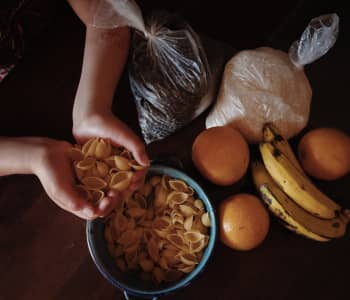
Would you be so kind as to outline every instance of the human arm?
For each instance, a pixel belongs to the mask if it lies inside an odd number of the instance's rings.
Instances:
[[[121,121],[112,114],[111,109],[115,89],[122,73],[126,62],[129,48],[130,33],[128,27],[119,27],[112,29],[108,29],[98,28],[91,25],[95,9],[96,1],[78,0],[68,0],[73,9],[84,23],[86,27],[86,33],[82,72],[75,100],[73,111],[73,133],[78,142],[83,142],[92,137],[97,136],[110,139],[114,144],[123,146],[132,152],[136,160],[143,165],[148,165],[149,163],[144,145],[140,138]]]
[[[88,139],[92,137],[100,137],[108,139],[116,146],[122,146],[131,151],[136,160],[142,165],[147,166],[149,162],[144,144],[140,139],[129,127],[113,114],[111,110],[114,92],[123,71],[128,56],[130,33],[128,27],[119,27],[112,29],[108,29],[98,28],[91,25],[97,2],[94,0],[68,0],[76,14],[80,17],[86,27],[85,47],[84,52],[81,76],[75,99],[73,110],[73,134],[77,141],[82,144]],[[146,171],[140,171],[135,173],[131,187],[131,190],[135,190],[142,185]]]
[[[16,174],[35,174],[39,179],[48,195],[58,206],[67,211],[72,213],[81,218],[86,219],[91,219],[108,214],[114,206],[115,201],[118,201],[118,195],[109,195],[108,199],[106,198],[101,201],[98,206],[94,206],[81,196],[75,188],[75,180],[70,158],[70,150],[72,146],[68,142],[38,137],[24,137],[14,138],[0,137],[0,176]]]

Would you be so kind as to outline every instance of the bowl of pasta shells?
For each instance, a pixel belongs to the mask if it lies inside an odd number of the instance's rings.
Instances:
[[[86,233],[89,250],[95,264],[104,277],[112,284],[122,290],[126,299],[131,295],[146,298],[156,298],[160,296],[177,290],[186,286],[203,271],[210,258],[214,248],[217,232],[217,228],[214,210],[208,197],[199,184],[185,173],[175,168],[157,164],[153,164],[148,168],[145,182],[142,188],[132,193],[125,193],[122,200],[108,217],[87,221]],[[131,163],[129,171],[133,171]],[[129,172],[123,170],[119,172]]]

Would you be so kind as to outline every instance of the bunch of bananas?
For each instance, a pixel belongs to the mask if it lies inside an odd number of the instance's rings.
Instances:
[[[323,193],[315,186],[304,172],[287,140],[281,136],[276,128],[271,124],[266,124],[263,130],[264,140],[259,146],[262,160],[256,160],[252,162],[252,174],[254,183],[262,198],[272,213],[279,218],[282,223],[289,229],[308,238],[318,241],[326,242],[332,239],[344,236],[349,218],[349,212],[343,208]]]

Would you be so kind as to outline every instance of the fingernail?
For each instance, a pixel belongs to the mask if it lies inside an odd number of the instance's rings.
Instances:
[[[103,211],[107,208],[110,203],[109,199],[107,198],[106,198],[102,200],[99,205],[99,210]]]
[[[84,208],[82,212],[83,212],[83,214],[90,218],[94,216],[93,210],[91,208],[85,207],[87,208]]]

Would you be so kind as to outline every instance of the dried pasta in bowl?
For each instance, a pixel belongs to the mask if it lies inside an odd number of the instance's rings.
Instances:
[[[104,236],[110,256],[114,259],[116,267],[124,272],[136,272],[141,279],[159,284],[163,282],[174,282],[192,271],[200,262],[210,237],[211,220],[202,200],[198,198],[192,187],[182,180],[165,175],[154,175],[149,177],[141,189],[126,197],[122,201],[106,221],[104,229]]]

